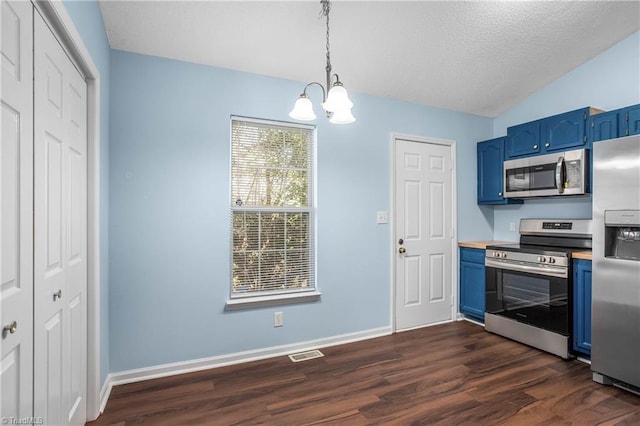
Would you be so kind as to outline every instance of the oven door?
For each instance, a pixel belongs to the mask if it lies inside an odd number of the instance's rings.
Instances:
[[[510,318],[517,321],[564,335],[569,336],[570,307],[569,280],[568,267],[549,268],[546,264],[544,268],[539,268],[534,265],[526,265],[521,262],[511,265],[505,262],[497,262],[487,258],[486,263],[486,312]]]

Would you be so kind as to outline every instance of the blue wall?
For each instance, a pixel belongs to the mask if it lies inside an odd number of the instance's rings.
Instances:
[[[612,110],[626,106],[640,103],[640,32],[636,32],[593,59],[578,67],[538,92],[532,95],[511,109],[495,119],[493,125],[495,137],[505,135],[507,127],[583,107],[590,106],[604,110]],[[518,233],[509,231],[509,222],[518,223],[520,218],[591,218],[591,200],[589,196],[563,201],[556,199],[528,200],[523,205],[497,206],[494,211],[494,239],[499,240],[518,240]]]
[[[113,50],[111,56],[110,245],[110,369],[115,372],[148,366],[264,348],[390,326],[390,226],[375,224],[375,211],[390,210],[390,132],[457,140],[458,182],[458,207],[464,220],[459,222],[460,239],[474,239],[492,236],[490,221],[475,204],[475,142],[492,134],[490,119],[352,93],[357,123],[347,126],[332,126],[321,116],[317,121],[318,159],[317,250],[318,286],[323,294],[321,302],[232,312],[224,312],[230,279],[229,164],[230,115],[290,121],[287,115],[304,83],[291,81]],[[283,310],[285,327],[272,328],[272,311]]]
[[[110,371],[109,358],[109,227],[109,118],[110,92],[110,50],[100,10],[96,1],[77,1],[65,0],[64,4],[93,60],[98,69],[100,76],[100,188],[101,195],[100,202],[100,245],[101,254],[100,263],[101,273],[100,278],[101,282],[100,295],[101,302],[100,311],[101,315],[100,322],[100,366],[101,382],[103,383]]]

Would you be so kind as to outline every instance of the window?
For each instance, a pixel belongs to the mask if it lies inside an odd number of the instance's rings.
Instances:
[[[309,126],[232,117],[231,160],[232,281],[231,286],[231,298],[288,294],[315,290],[314,196],[313,192],[314,170],[314,128]]]

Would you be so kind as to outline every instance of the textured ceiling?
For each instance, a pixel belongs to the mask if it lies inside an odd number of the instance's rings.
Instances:
[[[348,90],[490,117],[498,115],[533,93],[640,29],[640,1],[550,1],[514,2],[410,1],[333,1],[331,13],[331,63]],[[325,62],[325,25],[319,1],[130,1],[102,0],[100,4],[111,48],[301,81],[323,81]]]

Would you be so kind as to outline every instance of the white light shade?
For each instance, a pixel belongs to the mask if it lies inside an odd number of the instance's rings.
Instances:
[[[292,111],[288,114],[291,118],[303,121],[308,121],[315,120],[316,116],[313,110],[312,104],[309,98],[305,96],[300,96],[297,100]]]
[[[352,115],[351,108],[341,109],[334,111],[329,121],[334,124],[350,124],[356,121],[355,117]]]
[[[325,110],[329,112],[334,112],[340,110],[344,110],[349,109],[353,107],[353,103],[349,100],[348,94],[345,88],[341,85],[334,85],[329,91],[326,101],[322,105]]]

